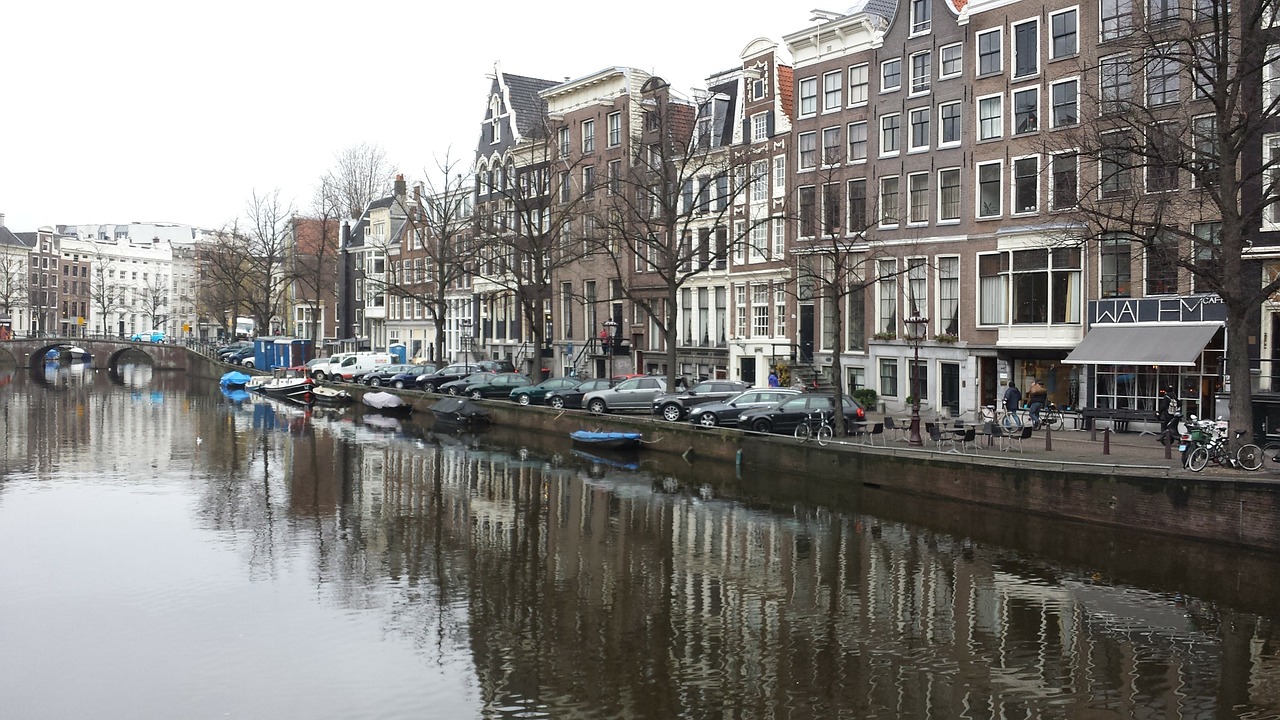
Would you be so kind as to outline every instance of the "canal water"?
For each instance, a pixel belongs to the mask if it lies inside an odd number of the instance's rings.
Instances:
[[[41,374],[0,367],[0,718],[31,718],[1280,718],[1280,563],[1266,555],[885,494],[851,483],[786,483],[788,497],[775,492],[778,479],[667,457],[583,457],[561,439],[500,427],[478,435],[437,434],[412,422],[349,410],[311,412],[256,397],[226,397],[210,382],[129,365],[118,374],[50,364]]]

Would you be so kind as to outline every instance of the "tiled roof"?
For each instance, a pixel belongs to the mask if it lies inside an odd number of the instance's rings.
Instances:
[[[777,75],[778,93],[783,114],[793,118],[794,108],[794,68],[784,65],[777,65]]]
[[[24,238],[20,237],[5,227],[0,226],[0,245],[15,246],[21,246],[28,249],[34,247],[35,239],[35,233],[24,233],[32,236],[31,241],[27,242]]]
[[[544,125],[543,119],[546,112],[546,103],[539,95],[540,91],[560,83],[553,81],[504,73],[501,78],[508,90],[510,109],[514,111],[520,135],[526,137],[538,137],[543,133]]]

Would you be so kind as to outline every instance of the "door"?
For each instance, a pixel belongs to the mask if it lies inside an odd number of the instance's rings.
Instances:
[[[980,386],[980,406],[998,406],[998,401],[999,383],[997,373],[997,359],[993,357],[980,357],[979,362]]]
[[[941,402],[943,406],[951,411],[953,415],[958,415],[960,411],[960,364],[951,362],[940,362],[939,375]]]
[[[754,357],[744,357],[740,359],[740,375],[743,382],[754,385],[756,381],[756,372],[755,368],[756,362]]]
[[[799,341],[799,356],[798,363],[803,364],[813,364],[815,324],[814,304],[801,304],[798,329]]]

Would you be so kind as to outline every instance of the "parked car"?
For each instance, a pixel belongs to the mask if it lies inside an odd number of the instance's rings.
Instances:
[[[389,385],[390,378],[408,371],[415,366],[407,364],[393,364],[395,363],[377,367],[353,378],[354,381],[375,387],[379,387],[383,385]]]
[[[591,392],[610,388],[613,384],[610,380],[602,378],[583,380],[576,386],[562,390],[554,390],[547,393],[545,400],[546,404],[555,408],[582,408],[585,395]]]
[[[416,365],[411,365],[403,372],[393,376],[388,379],[387,384],[398,389],[402,389],[412,387],[416,387],[417,379],[421,376],[432,373],[437,369],[435,365],[427,364],[420,364]]]
[[[248,366],[253,367],[252,362],[254,358],[254,349],[252,346],[244,347],[222,356],[222,361],[234,365],[245,365],[247,360],[249,362]]]
[[[145,342],[160,343],[165,341],[165,332],[158,330],[154,330],[132,334],[129,339],[134,342]]]
[[[238,341],[219,347],[216,351],[216,355],[219,360],[224,360],[225,356],[235,353],[245,348],[252,348],[254,344],[250,341]]]
[[[473,399],[478,399],[496,397],[508,397],[513,388],[526,387],[532,385],[531,379],[521,373],[510,372],[498,374],[484,381],[470,384],[464,389],[463,394]]]
[[[512,362],[508,360],[483,360],[476,363],[480,370],[499,373],[515,372],[515,368]]]
[[[739,416],[739,426],[753,431],[791,434],[798,424],[804,421],[809,414],[821,412],[828,417],[832,416],[833,406],[832,397],[828,394],[809,393],[788,398],[772,406],[745,410]],[[865,419],[865,410],[850,396],[844,395],[842,410],[847,424]]]
[[[535,385],[513,388],[509,394],[509,399],[522,405],[543,404],[546,400],[548,395],[553,392],[569,390],[580,385],[582,381],[576,378],[552,378]]]
[[[689,414],[690,421],[699,425],[711,427],[717,426],[736,427],[741,413],[749,409],[773,406],[785,399],[800,394],[797,390],[774,388],[748,390],[724,401],[702,404],[693,409]]]
[[[445,383],[439,386],[435,391],[456,396],[463,395],[468,387],[474,384],[478,384],[483,383],[497,376],[497,373],[486,371],[479,371],[462,378]]]
[[[646,412],[650,410],[654,398],[666,391],[666,382],[664,377],[648,376],[625,380],[610,388],[591,392],[584,396],[583,403],[588,410],[596,414],[617,411]]]
[[[442,385],[465,377],[479,370],[478,366],[471,364],[451,364],[435,372],[419,376],[416,382],[418,389],[428,392],[438,392]]]
[[[661,416],[668,421],[677,421],[687,417],[692,408],[707,403],[726,400],[748,389],[750,385],[740,381],[718,380],[704,381],[681,393],[669,393],[660,395],[655,398],[652,405],[652,412]]]

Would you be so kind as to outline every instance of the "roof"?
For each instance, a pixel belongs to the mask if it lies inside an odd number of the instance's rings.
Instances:
[[[554,81],[502,73],[501,78],[507,89],[506,100],[509,110],[514,111],[517,129],[521,136],[530,137],[540,136],[544,128],[543,118],[546,112],[546,102],[540,97],[539,92],[560,83]]]
[[[9,229],[0,225],[0,245],[9,246],[19,246],[28,249],[34,247],[35,240],[34,233],[25,233],[25,235],[31,235],[32,237],[30,242],[9,230]]]

